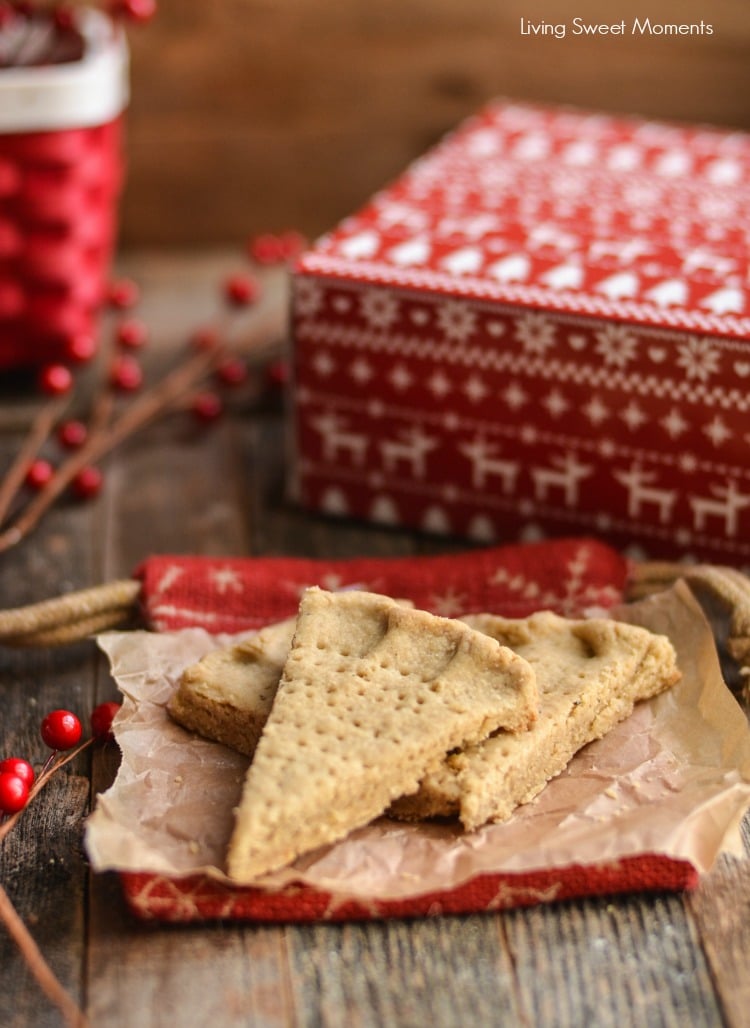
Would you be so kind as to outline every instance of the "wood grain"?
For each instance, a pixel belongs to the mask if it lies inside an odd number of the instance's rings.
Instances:
[[[499,96],[750,129],[750,6],[743,0],[669,2],[665,0],[622,0],[606,11],[598,0],[582,0],[563,14],[594,22],[648,15],[655,21],[713,24],[712,36],[532,37],[520,35],[520,17],[553,24],[562,20],[559,0],[537,0],[532,10],[525,0],[381,0],[377,5],[360,0],[213,0],[161,0],[156,20],[132,36],[132,98],[128,118],[129,180],[123,206],[123,243],[129,247],[241,242],[251,233],[295,226],[314,237],[354,210],[447,131],[489,99]]]

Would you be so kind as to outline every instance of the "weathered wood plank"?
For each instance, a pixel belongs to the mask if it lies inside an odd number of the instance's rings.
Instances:
[[[519,990],[530,1024],[618,1026],[623,1024],[707,1026],[721,1024],[721,1014],[713,995],[710,974],[679,896],[654,896],[585,900],[506,913],[504,923],[519,982]]]
[[[493,1025],[525,1023],[516,993],[515,973],[509,952],[497,930],[494,915],[306,927],[289,931],[297,1016],[300,1026],[376,1028],[383,1025],[414,1026],[433,1025],[437,1028],[450,1028],[457,1025]]]
[[[696,892],[689,897],[688,904],[696,922],[698,934],[713,976],[715,987],[728,1024],[733,1028],[742,1028],[750,1022],[750,978],[748,974],[748,955],[750,951],[750,858],[740,861],[725,857],[705,878]]]

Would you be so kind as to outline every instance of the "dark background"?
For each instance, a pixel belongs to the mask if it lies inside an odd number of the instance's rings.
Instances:
[[[231,245],[258,231],[296,227],[313,236],[333,226],[443,134],[493,96],[501,96],[750,129],[750,2],[744,0],[276,0],[160,0],[156,20],[129,33],[132,53],[132,97],[128,120],[129,179],[123,206],[123,246]],[[710,23],[713,35],[575,37],[569,32],[575,16],[594,23],[650,17],[653,22]],[[567,38],[521,35],[520,17],[536,23],[568,22]]]

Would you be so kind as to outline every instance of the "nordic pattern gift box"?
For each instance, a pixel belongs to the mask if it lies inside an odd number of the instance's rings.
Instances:
[[[740,565],[750,562],[750,326],[748,260],[750,233],[750,137],[737,133],[496,101],[472,118],[305,254],[294,274],[292,315],[294,354],[292,489],[302,505],[318,511],[488,541],[532,535],[591,532],[650,555],[686,555]]]

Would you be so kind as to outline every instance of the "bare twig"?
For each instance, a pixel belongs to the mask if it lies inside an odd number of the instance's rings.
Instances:
[[[4,888],[0,884],[0,917],[22,954],[31,972],[46,995],[58,1008],[64,1017],[67,1024],[79,1028],[88,1024],[88,1020],[83,1012],[63,987],[42,954],[38,946],[15,909]]]
[[[0,483],[0,525],[3,522],[18,492],[24,483],[28,471],[42,446],[46,442],[67,402],[65,398],[56,397],[44,404],[36,416],[25,440],[15,459]]]
[[[19,543],[36,525],[44,514],[84,467],[99,460],[125,439],[163,413],[178,405],[185,394],[194,388],[195,384],[216,367],[224,355],[223,349],[197,352],[136,399],[110,424],[90,435],[86,442],[61,465],[47,484],[20,514],[13,524],[0,533],[0,554]]]
[[[4,888],[0,884],[0,918],[18,947],[31,972],[50,1001],[56,1005],[71,1028],[84,1028],[89,1024],[86,1016],[60,983],[13,905]],[[94,739],[90,738],[65,755],[58,757],[48,769],[39,775],[29,795],[29,802],[37,795],[50,778],[54,774],[92,744]],[[23,814],[23,810],[13,815],[0,824],[0,843],[12,829]]]

